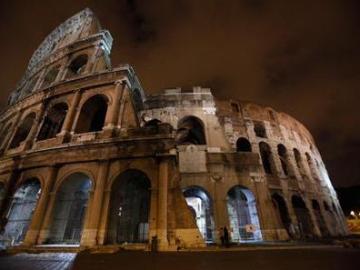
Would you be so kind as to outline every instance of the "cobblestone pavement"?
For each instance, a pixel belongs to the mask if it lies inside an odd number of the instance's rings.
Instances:
[[[23,253],[19,254],[13,255],[0,256],[0,270],[70,270],[74,259],[76,255],[75,253],[52,253],[30,254]]]

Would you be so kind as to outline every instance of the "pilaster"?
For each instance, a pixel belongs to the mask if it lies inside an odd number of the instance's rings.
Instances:
[[[74,119],[76,115],[81,97],[82,94],[80,89],[74,92],[73,98],[70,107],[66,115],[60,134],[57,135],[63,137],[63,142],[68,142],[70,138],[70,132],[72,128],[74,123]]]
[[[276,213],[274,208],[272,202],[266,183],[262,178],[256,179],[253,178],[253,186],[255,191],[257,204],[257,210],[260,222],[261,228],[262,236],[264,240],[287,240],[285,239],[278,239],[283,237],[284,234],[278,231],[284,229],[277,226],[279,225],[274,217],[276,217]]]
[[[104,193],[103,197],[103,201],[101,211],[100,217],[101,216],[98,227],[99,228],[97,234],[97,241],[98,245],[104,245],[106,241],[106,233],[108,217],[109,206],[110,202],[111,190],[105,190]]]
[[[126,83],[123,81],[119,80],[115,82],[114,96],[113,101],[110,107],[106,116],[105,123],[103,130],[104,130],[105,137],[110,137],[115,134],[114,133],[117,128],[117,122],[119,114],[121,101],[120,103],[120,101],[124,91],[125,86],[126,88]]]
[[[58,168],[57,166],[53,166],[48,169],[48,171],[46,176],[46,180],[42,189],[41,195],[39,199],[28,230],[24,241],[24,245],[28,246],[36,244],[38,238],[41,231],[41,227],[44,220],[45,213],[47,208],[50,197],[50,193],[53,187],[53,185],[57,176]]]
[[[52,191],[53,192],[49,192],[48,197],[47,205],[44,217],[39,234],[37,241],[37,244],[45,244],[48,239],[50,233],[51,225],[53,214],[56,198],[56,193]]]
[[[168,192],[169,170],[169,160],[165,157],[160,158],[159,167],[158,190],[158,205],[157,210],[158,208],[157,215],[157,234],[159,246],[159,250],[167,250],[169,244],[167,238],[167,222],[168,200]]]
[[[100,219],[103,202],[105,183],[106,185],[109,168],[109,161],[103,161],[99,163],[98,173],[96,181],[95,189],[93,194],[92,199],[89,204],[88,213],[87,215],[88,219],[84,226],[81,241],[81,245],[88,246],[95,246],[98,242],[97,234],[99,229]],[[105,208],[104,211],[108,211]]]

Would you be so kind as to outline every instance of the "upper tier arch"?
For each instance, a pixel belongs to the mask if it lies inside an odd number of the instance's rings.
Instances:
[[[76,48],[74,45],[78,44],[77,46],[85,42],[96,43],[96,39],[101,39],[101,48],[108,56],[110,53],[113,39],[108,31],[102,29],[98,20],[94,13],[90,9],[86,8],[68,19],[52,31],[43,41],[33,54],[29,62],[25,73],[10,96],[8,102],[11,106],[12,105],[29,94],[30,93],[25,93],[30,81],[34,81],[35,77],[37,82],[39,78],[42,85],[43,80],[42,71],[50,66],[55,62],[58,62],[66,56],[73,53]],[[30,87],[33,88],[35,85],[40,86],[35,84]]]

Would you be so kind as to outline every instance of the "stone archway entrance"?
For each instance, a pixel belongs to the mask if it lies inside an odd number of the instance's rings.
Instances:
[[[150,181],[144,173],[138,170],[127,170],[118,176],[112,185],[109,213],[109,218],[107,238],[107,243],[110,244],[133,243],[142,243],[148,241],[149,222],[150,202],[150,190],[151,186]]]
[[[313,199],[315,200],[312,200],[312,207],[314,215],[315,215],[316,221],[317,222],[321,233],[323,237],[325,236],[329,236],[329,232],[326,226],[326,225],[325,221],[321,212],[320,206],[317,200]]]
[[[89,98],[83,105],[81,109],[79,117],[77,121],[75,132],[77,133],[96,132],[101,131],[103,127],[105,120],[107,110],[107,106],[108,100],[105,96],[101,95],[96,95]]]
[[[40,183],[38,179],[34,178],[28,180],[18,188],[14,194],[6,217],[7,221],[4,231],[4,237],[10,241],[11,241],[11,245],[17,245],[23,242],[24,239],[29,226],[40,195],[41,189]]]
[[[182,118],[178,123],[178,125],[176,135],[176,141],[178,145],[187,144],[204,145],[206,144],[206,140],[203,122],[198,118],[194,116],[189,116]]]
[[[290,237],[293,238],[295,237],[294,232],[294,231],[290,229],[291,225],[291,221],[286,204],[286,203],[283,197],[277,193],[276,193],[272,195],[272,200],[275,207],[277,211],[281,222],[284,229],[286,229],[287,232]]]
[[[79,244],[81,239],[83,224],[85,216],[92,182],[88,176],[82,173],[74,173],[67,178],[61,185],[56,195],[56,202],[55,202],[53,218],[48,242],[58,244]]]
[[[184,189],[183,193],[188,206],[192,212],[197,225],[206,243],[212,243],[214,240],[214,234],[213,236],[214,231],[213,210],[213,204],[211,199],[207,192],[203,188],[196,186],[192,186]]]
[[[295,195],[293,196],[292,197],[292,205],[294,209],[296,217],[298,222],[300,233],[303,237],[311,237],[313,233],[312,228],[312,223],[309,211],[306,206],[305,203],[301,197]]]
[[[231,240],[234,242],[243,242],[258,241],[262,240],[259,219],[258,217],[255,198],[252,192],[248,189],[244,187],[240,186],[235,186],[228,191],[227,196],[227,206],[230,226],[231,228]]]

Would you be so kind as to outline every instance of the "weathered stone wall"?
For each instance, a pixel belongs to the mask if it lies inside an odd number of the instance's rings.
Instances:
[[[311,200],[315,200],[319,202],[322,214],[325,218],[327,226],[333,235],[346,233],[346,227],[343,221],[343,215],[335,192],[332,186],[320,154],[310,133],[303,125],[293,118],[283,113],[278,113],[274,109],[240,101],[232,101],[215,100],[208,88],[207,90],[196,86],[193,91],[183,92],[179,89],[169,89],[158,95],[148,97],[145,104],[145,110],[141,112],[144,119],[155,119],[171,124],[175,130],[182,117],[195,116],[201,120],[204,126],[207,142],[206,146],[178,146],[180,172],[182,173],[183,187],[194,185],[203,187],[207,190],[212,190],[214,185],[211,175],[223,180],[217,182],[217,190],[222,185],[226,185],[225,191],[221,195],[210,192],[214,201],[226,200],[226,193],[233,185],[241,185],[251,189],[254,185],[262,188],[253,189],[259,201],[258,207],[265,238],[271,239],[284,238],[286,234],[279,225],[279,221],[273,220],[275,215],[270,196],[277,193],[284,197],[289,213],[295,226],[300,222],[296,220],[291,201],[293,195],[300,195],[305,202],[312,218],[314,234],[321,235],[312,210]],[[215,162],[213,157],[228,153],[238,154],[239,158],[247,153],[235,153],[237,140],[241,137],[246,138],[251,144],[253,153],[259,158],[259,142],[265,142],[270,146],[274,172],[271,176],[262,170],[261,159],[251,163],[245,158],[227,164],[226,159],[222,158]],[[288,171],[287,176],[283,171],[277,148],[281,144],[287,151],[287,159]],[[257,136],[254,131],[254,123],[261,123],[266,131],[265,138]],[[297,149],[301,157],[301,169],[298,168],[295,159],[293,149]],[[324,210],[324,202],[333,207],[329,211]],[[220,227],[227,222],[218,220],[216,227]],[[217,206],[222,212],[226,212],[225,207]],[[306,161],[309,155],[311,162]]]
[[[321,215],[331,235],[347,234],[346,227],[341,209],[320,154],[311,135],[303,125],[288,115],[254,104],[232,100],[224,101],[215,99],[210,90],[198,87],[187,93],[179,89],[169,89],[158,95],[146,96],[132,68],[126,65],[111,69],[109,56],[112,39],[106,32],[101,31],[92,13],[85,12],[84,27],[88,29],[76,38],[72,35],[60,42],[52,53],[47,54],[49,40],[45,43],[44,52],[19,86],[10,97],[10,105],[0,116],[0,216],[3,227],[16,190],[30,179],[37,179],[42,187],[24,239],[20,242],[24,247],[47,243],[53,220],[55,202],[62,184],[74,173],[81,173],[87,176],[92,183],[82,228],[80,247],[106,246],[113,183],[124,171],[139,170],[148,177],[150,184],[150,198],[147,241],[144,245],[149,247],[153,237],[157,237],[159,250],[170,250],[179,247],[205,247],[205,240],[188,206],[183,193],[186,188],[197,187],[207,194],[211,211],[213,242],[220,242],[219,228],[225,226],[230,228],[229,191],[235,187],[241,187],[254,196],[253,207],[259,220],[258,233],[265,240],[283,240],[292,237],[300,237],[299,228],[302,221],[292,202],[293,196],[298,196],[303,200],[311,221],[312,237],[327,236],[320,228],[318,211],[313,210],[313,200],[318,200]],[[179,143],[178,138],[181,131],[180,123],[190,117],[196,120],[203,131],[204,138],[198,137],[201,143]],[[54,137],[39,139],[42,128],[47,125],[53,107],[61,103],[67,108]],[[104,110],[101,126],[87,132],[78,132],[79,128],[94,124],[87,122],[93,112],[83,110],[88,102],[95,98],[102,100],[101,106],[94,103],[94,110]],[[290,236],[288,224],[284,225],[273,198],[276,193],[284,199],[294,233]],[[270,148],[272,174],[266,173],[263,160],[260,153],[259,143],[266,143]],[[286,163],[288,171],[284,172],[278,151],[280,143],[287,151]],[[244,138],[250,143],[251,151],[239,151],[237,144],[239,138]],[[85,54],[87,61],[69,76],[74,61]],[[57,66],[58,72],[51,82],[47,81],[47,73]],[[297,163],[293,149],[298,149],[301,160]],[[254,130],[260,126],[263,130],[262,138]],[[20,140],[18,146],[11,143],[16,139]],[[52,119],[61,119],[55,115]]]

